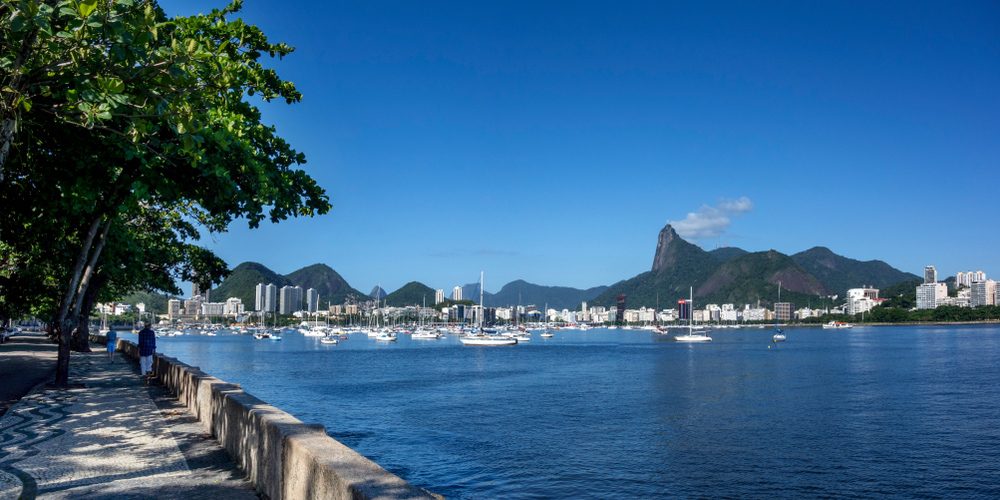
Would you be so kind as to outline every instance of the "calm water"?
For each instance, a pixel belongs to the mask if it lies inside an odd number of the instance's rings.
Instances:
[[[788,342],[770,350],[768,329],[714,331],[715,343],[685,346],[645,331],[603,330],[557,332],[556,338],[510,347],[462,347],[455,336],[436,341],[401,339],[394,345],[381,345],[359,334],[333,347],[291,332],[281,342],[257,341],[245,336],[159,338],[160,350],[226,380],[242,384],[246,390],[308,422],[324,423],[331,435],[413,483],[452,498],[586,498],[682,496],[785,496],[874,495],[1000,497],[1000,328],[994,326],[856,328],[852,330],[788,329]]]

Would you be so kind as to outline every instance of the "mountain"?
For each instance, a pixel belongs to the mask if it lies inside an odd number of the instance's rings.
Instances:
[[[719,267],[719,260],[704,250],[680,238],[669,223],[659,233],[656,250],[651,271],[646,272],[629,279],[613,284],[595,299],[595,303],[609,306],[616,304],[616,297],[620,294],[626,295],[626,307],[656,306],[658,300],[661,308],[677,300],[688,296],[688,287],[702,283]]]
[[[293,272],[285,276],[288,282],[306,289],[312,288],[316,289],[319,295],[320,304],[342,304],[348,296],[352,295],[359,299],[365,297],[364,293],[352,288],[341,275],[325,264],[313,264]]]
[[[467,284],[462,286],[462,298],[465,300],[471,300],[477,304],[479,303],[480,284],[478,282]],[[493,294],[487,291],[484,291],[483,296],[483,302],[488,307],[496,305],[492,301]]]
[[[627,308],[655,306],[658,300],[661,307],[668,307],[674,301],[688,297],[688,287],[693,285],[698,303],[773,303],[777,298],[778,281],[782,284],[782,300],[792,302],[797,306],[824,303],[820,297],[835,293],[843,295],[846,289],[867,284],[881,287],[919,277],[895,269],[881,261],[862,262],[837,255],[827,249],[818,247],[790,256],[773,250],[753,253],[734,247],[726,247],[707,252],[681,238],[669,224],[660,231],[651,270],[614,284],[598,296],[593,302],[605,306],[615,305],[618,294],[625,294]]]
[[[387,296],[387,292],[379,286],[375,286],[367,296],[372,299],[383,300]]]
[[[561,309],[579,309],[583,301],[591,301],[609,287],[603,286],[595,287],[584,290],[568,287],[536,285],[522,280],[516,280],[507,284],[497,292],[491,295],[488,304],[492,306],[511,306],[532,304],[541,307],[547,304],[550,308]],[[478,293],[478,284],[475,289]]]
[[[289,283],[285,277],[276,273],[260,263],[254,262],[244,262],[235,267],[220,285],[210,290],[211,300],[221,302],[230,297],[240,298],[246,310],[253,310],[255,306],[256,296],[255,288],[258,283],[272,283],[279,288]]]
[[[804,270],[790,257],[774,250],[763,252],[748,253],[722,263],[708,279],[696,287],[695,294],[704,303],[746,303],[758,300],[768,303],[777,302],[777,289],[780,281],[782,288],[782,301],[802,304],[815,297],[825,295],[825,290],[819,280]]]
[[[319,294],[321,305],[329,302],[335,304],[343,303],[345,298],[350,294],[364,298],[364,293],[353,288],[335,271],[325,264],[316,264],[308,266],[283,276],[256,262],[244,262],[234,268],[223,282],[211,291],[211,300],[221,302],[230,297],[239,297],[247,310],[254,310],[256,298],[255,288],[258,283],[273,284],[279,288],[287,285],[300,286],[304,289],[315,288]]]
[[[746,255],[748,251],[735,247],[719,247],[708,252],[721,262],[725,262],[741,256]]]
[[[385,296],[386,305],[399,307],[413,305],[423,305],[425,300],[428,307],[434,306],[435,290],[417,281],[411,281],[395,291]]]
[[[792,255],[791,258],[800,266],[819,280],[830,294],[838,294],[844,297],[847,289],[868,285],[880,288],[906,281],[919,280],[919,276],[901,271],[880,260],[860,261],[841,256],[836,254],[826,247],[813,247],[808,250]]]

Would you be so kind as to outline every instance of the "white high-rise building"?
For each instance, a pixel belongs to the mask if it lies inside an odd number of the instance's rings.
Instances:
[[[314,313],[318,311],[319,305],[319,295],[317,290],[313,288],[308,288],[305,293],[306,299],[306,308],[307,312]]]
[[[936,268],[932,265],[927,265],[924,270],[924,284],[931,283],[937,283],[937,273]]]
[[[258,283],[255,288],[255,302],[254,311],[263,311],[265,302],[266,292],[266,285],[263,283]]]
[[[947,298],[947,285],[943,283],[925,283],[918,286],[916,290],[917,309],[934,309]]]
[[[956,277],[956,288],[962,285],[968,286],[965,282],[966,273],[962,272],[957,272]]]
[[[268,284],[265,288],[265,292],[264,311],[269,312],[276,312],[278,303],[277,296],[278,288],[273,284]]]
[[[303,294],[303,289],[298,286],[290,286],[286,285],[280,289],[279,304],[279,313],[287,315],[302,310]]]
[[[445,300],[445,294],[443,289],[437,289],[435,292],[435,304],[439,304],[444,302]]]
[[[970,303],[971,307],[988,306],[996,305],[997,286],[994,280],[975,281],[972,285]]]
[[[973,283],[979,282],[983,282],[987,281],[986,273],[980,270],[975,272],[973,277],[972,280]]]
[[[453,289],[452,294],[452,298],[454,301],[458,301],[463,300],[462,286],[454,286]]]

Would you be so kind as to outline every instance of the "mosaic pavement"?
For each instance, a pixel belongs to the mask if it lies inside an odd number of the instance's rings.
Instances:
[[[0,498],[172,498],[199,499],[257,498],[226,454],[179,404],[168,396],[161,387],[145,387],[133,365],[118,358],[117,363],[109,364],[106,353],[95,352],[90,354],[74,354],[72,360],[72,381],[84,383],[85,388],[56,390],[37,387],[0,418]]]

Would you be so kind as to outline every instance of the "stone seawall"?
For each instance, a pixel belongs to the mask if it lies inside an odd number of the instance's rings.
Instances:
[[[170,357],[157,354],[154,358],[153,371],[160,382],[179,399],[225,449],[246,474],[259,493],[273,500],[292,499],[339,499],[440,498],[410,484],[327,435],[322,425],[308,424],[242,390],[241,386],[221,380]],[[134,342],[118,338],[117,351],[127,358],[138,360],[138,347]],[[90,336],[93,342],[106,343],[105,336]]]

